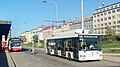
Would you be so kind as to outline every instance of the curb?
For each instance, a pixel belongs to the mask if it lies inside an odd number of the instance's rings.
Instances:
[[[119,61],[120,55],[110,54],[105,54],[107,55],[103,55],[103,60],[108,62],[119,63],[120,65],[120,59]]]
[[[103,54],[103,56],[111,56],[120,57],[120,54]]]
[[[15,62],[14,62],[12,57],[9,52],[5,52],[7,57],[9,67],[16,67],[16,66]]]
[[[103,59],[103,60],[108,62],[119,63],[120,65],[120,62],[116,61],[109,60]]]

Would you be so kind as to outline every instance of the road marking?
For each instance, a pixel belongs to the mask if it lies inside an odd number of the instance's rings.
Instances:
[[[14,67],[17,67],[15,61],[13,59],[12,54],[11,56],[10,52],[8,52],[12,61],[14,65]]]

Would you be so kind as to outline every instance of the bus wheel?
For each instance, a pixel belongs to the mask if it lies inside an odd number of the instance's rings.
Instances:
[[[68,54],[68,60],[72,61],[71,60],[71,56],[69,52]]]

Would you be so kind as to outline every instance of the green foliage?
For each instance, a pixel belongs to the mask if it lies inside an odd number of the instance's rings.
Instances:
[[[111,36],[116,34],[116,31],[111,28],[110,26],[106,26],[105,30],[106,28],[106,34],[107,36]]]
[[[40,48],[44,48],[44,40],[40,40]]]
[[[33,38],[33,40],[35,43],[38,42],[38,35],[34,35]]]
[[[106,53],[120,53],[120,49],[104,49],[103,52]]]
[[[30,43],[25,43],[22,45],[27,46],[32,46],[32,45],[31,41]]]
[[[120,48],[120,41],[103,41],[102,44],[102,48]]]

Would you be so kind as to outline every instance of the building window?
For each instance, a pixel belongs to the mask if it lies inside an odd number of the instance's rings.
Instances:
[[[95,26],[96,28],[96,25]]]
[[[111,25],[111,22],[109,22],[109,25]]]
[[[117,26],[117,28],[120,28],[120,26]]]
[[[117,24],[120,24],[120,21],[117,21]]]
[[[101,16],[103,16],[103,13],[101,13]]]
[[[105,27],[107,24],[108,23],[105,23]]]
[[[98,22],[100,22],[99,18],[97,21]]]
[[[93,21],[96,22],[96,20]]]
[[[113,8],[115,8],[115,5],[113,5]]]
[[[118,17],[116,18],[120,18],[120,14],[116,16]]]
[[[91,25],[91,28],[93,28],[93,25]]]
[[[120,12],[120,9],[117,9],[117,12]]]
[[[107,18],[104,18],[104,20],[107,20]]]
[[[113,6],[110,6],[110,9],[113,9]]]
[[[109,21],[111,18],[112,17],[108,17]]]
[[[98,13],[97,17],[101,16],[99,15]]]
[[[105,11],[105,8],[102,10]]]
[[[88,21],[91,23],[92,23],[92,20]]]
[[[108,14],[106,13],[105,11],[104,15]]]
[[[115,13],[115,10],[112,10],[112,13]]]
[[[96,15],[93,16],[96,18]]]
[[[103,24],[100,25],[103,26]]]
[[[103,18],[100,20],[103,21]]]
[[[106,9],[109,10],[109,7]]]
[[[100,24],[98,24],[98,27],[100,27]]]
[[[111,14],[111,11],[108,11],[108,14]]]
[[[116,21],[114,21],[113,24],[116,24]]]
[[[120,32],[120,30],[117,31]]]
[[[115,16],[112,16],[112,19],[115,19]]]
[[[99,11],[102,12],[102,9]]]
[[[116,4],[115,7],[116,9],[118,6],[118,4]]]

